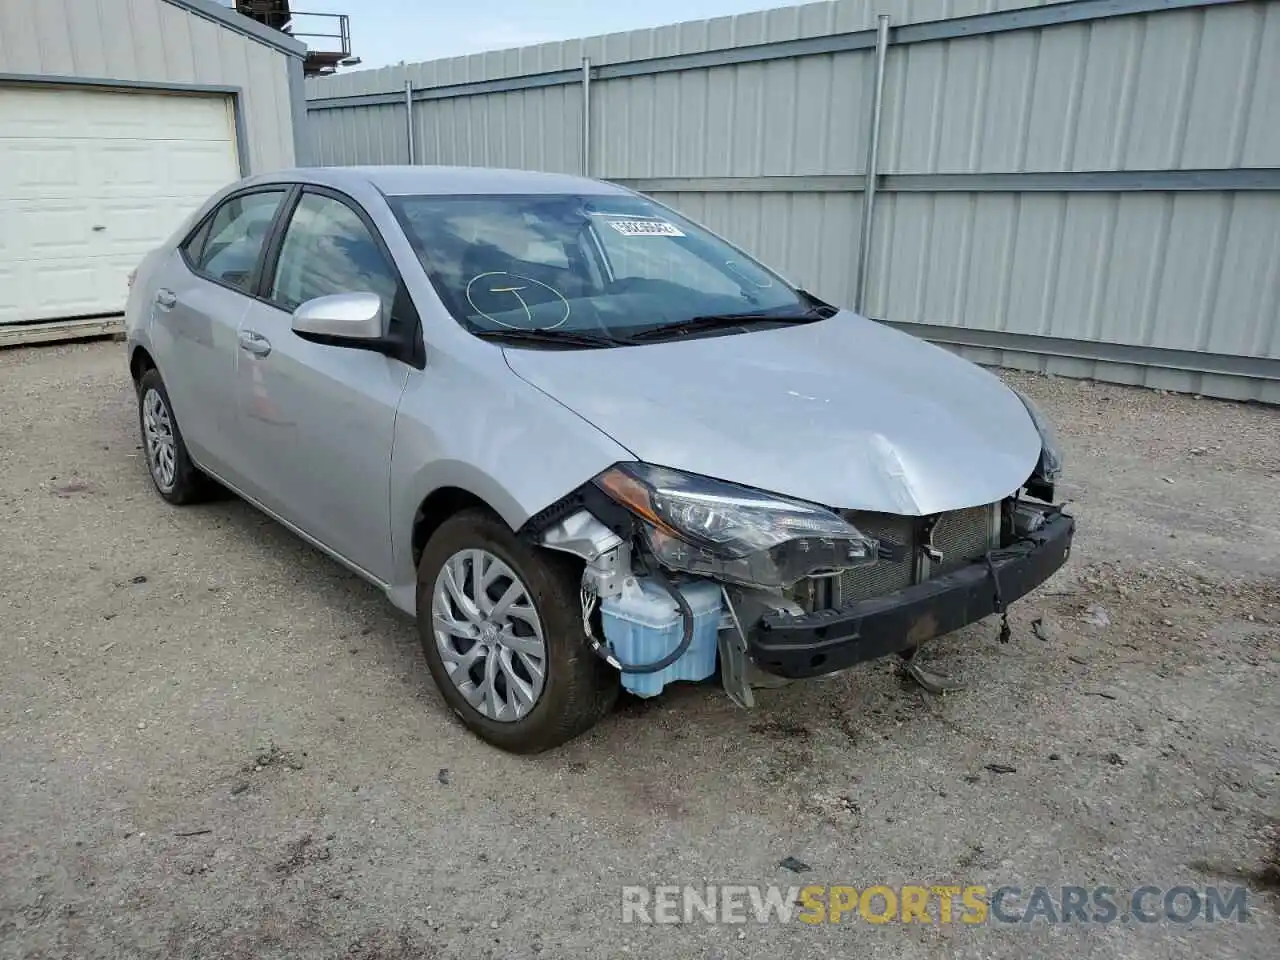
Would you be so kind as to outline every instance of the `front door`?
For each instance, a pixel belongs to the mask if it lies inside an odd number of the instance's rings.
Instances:
[[[303,191],[284,231],[276,264],[263,286],[267,296],[251,305],[242,322],[237,340],[235,432],[253,466],[246,492],[312,537],[379,580],[388,581],[391,575],[389,476],[395,415],[410,369],[400,361],[367,350],[318,344],[300,338],[291,331],[292,310],[307,300],[334,293],[373,292],[383,297],[385,314],[390,317],[400,278],[368,226],[346,199],[308,189]]]

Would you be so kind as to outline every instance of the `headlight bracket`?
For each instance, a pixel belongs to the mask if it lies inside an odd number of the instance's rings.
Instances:
[[[639,530],[639,522],[633,514],[602,491],[591,479],[531,517],[517,530],[517,535],[533,543],[540,544],[546,531],[578,511],[585,509],[626,542],[633,541]]]

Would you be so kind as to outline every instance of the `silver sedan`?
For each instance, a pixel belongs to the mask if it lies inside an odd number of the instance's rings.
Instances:
[[[509,751],[545,750],[584,731],[608,710],[620,688],[653,697],[671,682],[720,678],[729,696],[747,706],[761,677],[805,679],[895,652],[910,660],[923,641],[1005,608],[1064,562],[1074,524],[1052,501],[1062,458],[1041,413],[991,375],[945,351],[823,302],[676,211],[615,185],[567,176],[496,170],[386,167],[300,170],[246,179],[219,192],[135,272],[127,312],[128,352],[151,479],[164,500],[181,505],[230,489],[383,590],[398,608],[416,617],[430,669],[448,704],[481,737]]]

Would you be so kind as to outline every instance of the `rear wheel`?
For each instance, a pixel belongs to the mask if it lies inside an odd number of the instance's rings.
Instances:
[[[501,520],[484,510],[468,510],[444,522],[426,545],[418,569],[417,605],[419,633],[430,671],[446,702],[470,729],[492,744],[515,753],[533,753],[559,746],[589,728],[610,709],[618,693],[618,675],[591,652],[583,636],[579,589],[581,570],[569,559],[520,541]]]
[[[184,505],[207,499],[215,489],[213,482],[200,471],[191,460],[172,410],[166,389],[158,371],[153,368],[144,373],[138,384],[140,430],[148,469],[158,493],[173,505]]]

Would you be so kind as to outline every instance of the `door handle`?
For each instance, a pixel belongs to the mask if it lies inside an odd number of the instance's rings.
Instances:
[[[154,299],[156,304],[160,307],[166,310],[170,309],[176,305],[178,297],[173,291],[166,288],[161,288],[156,293]]]
[[[239,345],[241,349],[255,356],[265,357],[271,352],[271,344],[265,337],[254,331],[246,330],[240,332],[238,338]]]

